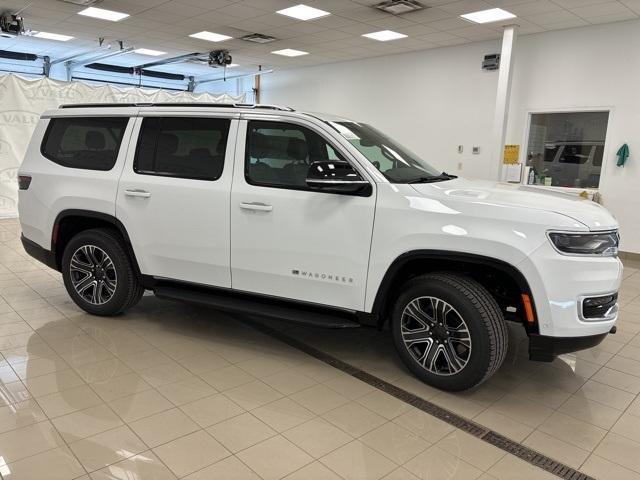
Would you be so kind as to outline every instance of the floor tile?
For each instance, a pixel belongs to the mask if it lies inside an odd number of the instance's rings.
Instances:
[[[596,455],[591,455],[581,467],[581,471],[595,478],[611,480],[640,480],[640,474]]]
[[[394,419],[393,422],[409,430],[430,443],[435,443],[454,430],[454,427],[428,414],[417,409],[413,408],[412,410]]]
[[[116,399],[132,395],[152,388],[141,376],[134,372],[130,372],[113,378],[109,378],[95,383],[90,384],[93,390],[106,402],[110,402]]]
[[[576,396],[582,395],[586,398],[600,403],[616,409],[623,410],[627,408],[629,404],[633,401],[635,395],[592,380],[588,380],[575,395]]]
[[[495,411],[513,419],[521,422],[531,427],[537,427],[553,414],[553,409],[524,398],[509,394],[497,401],[491,408]]]
[[[84,469],[69,449],[65,445],[61,447],[49,450],[24,459],[12,462],[2,468],[3,479],[10,480],[34,480],[38,479],[57,480],[70,480],[75,479],[86,473]],[[7,475],[7,471],[12,472]]]
[[[322,418],[318,417],[296,427],[286,431],[281,434],[315,458],[318,458],[348,443],[354,439],[351,436]]]
[[[79,460],[88,472],[98,470],[127,458],[131,457],[147,450],[147,446],[126,426],[122,426],[69,444],[69,446]]]
[[[64,446],[64,442],[53,426],[49,421],[45,421],[22,427],[0,434],[0,449],[1,455],[6,463],[10,463],[51,449]]]
[[[230,452],[211,436],[203,430],[201,430],[167,443],[153,449],[154,453],[170,468],[175,475],[182,477],[207,467],[230,455]]]
[[[33,397],[38,397],[70,389],[85,384],[84,380],[72,369],[67,369],[31,378],[27,377],[23,382]]]
[[[262,381],[276,390],[285,395],[289,395],[305,389],[314,386],[317,382],[309,377],[293,369],[287,369],[262,378]]]
[[[465,462],[450,452],[442,450],[436,446],[432,446],[409,461],[403,467],[420,479],[429,479],[468,480],[477,479],[483,472],[477,468]]]
[[[121,426],[123,423],[119,417],[107,406],[103,404],[61,416],[53,419],[52,422],[65,441],[69,443]]]
[[[343,480],[338,475],[330,470],[320,462],[315,461],[286,476],[283,480]]]
[[[247,465],[261,477],[266,480],[272,480],[279,479],[299,469],[305,465],[312,462],[313,458],[285,438],[278,435],[262,442],[238,453],[238,458]]]
[[[387,422],[387,419],[375,413],[358,403],[354,402],[350,402],[322,415],[327,420],[354,437],[359,437],[379,426]]]
[[[552,474],[530,464],[511,455],[506,455],[491,468],[487,473],[499,480],[557,480],[558,477]]]
[[[359,440],[368,446],[379,452],[399,465],[403,464],[429,447],[429,443],[408,430],[392,422],[389,422],[361,436]]]
[[[607,430],[611,428],[622,415],[622,411],[585,398],[577,395],[572,395],[557,411],[575,418]]]
[[[185,477],[184,480],[261,480],[259,476],[234,456],[230,456],[214,464],[200,470]],[[312,480],[311,477],[306,480]]]
[[[253,381],[256,379],[247,372],[233,365],[226,367],[198,374],[201,378],[218,391],[223,391],[228,390]]]
[[[177,478],[158,458],[153,452],[149,451],[144,452],[133,456],[92,473],[90,478],[94,480],[173,480]]]
[[[229,398],[246,410],[250,410],[254,409],[278,399],[282,397],[281,393],[261,381],[257,380],[225,391],[224,394]]]
[[[348,402],[348,399],[328,387],[324,385],[317,385],[290,395],[290,398],[304,406],[306,408],[317,414],[322,414]]]
[[[173,408],[130,423],[129,426],[145,443],[148,447],[155,447],[200,429],[200,427],[178,408]]]
[[[590,454],[590,452],[556,438],[540,431],[534,431],[531,435],[524,440],[523,444],[547,456],[572,467],[578,469]]]
[[[359,397],[356,401],[366,407],[370,410],[390,420],[410,410],[411,406],[404,402],[386,393],[379,390],[373,390],[373,391],[363,396]]]
[[[13,404],[9,406],[4,406],[0,407],[0,433],[5,432],[47,420],[47,417],[37,403],[32,399]]]
[[[376,391],[376,389],[370,385],[348,374],[343,374],[324,382],[325,385],[333,389],[347,398],[354,400],[374,391]]]
[[[177,406],[185,404],[211,395],[218,392],[203,380],[197,377],[195,377],[173,383],[160,386],[156,388],[161,394]]]
[[[175,406],[155,390],[146,390],[136,394],[120,398],[108,403],[108,405],[126,422],[131,422],[174,407]]]
[[[634,471],[640,472],[640,455],[637,454],[640,452],[640,443],[634,441],[623,436],[613,433],[608,433],[602,441],[594,451],[595,454],[608,460],[623,466]]]
[[[261,442],[277,434],[277,432],[250,413],[245,413],[216,424],[208,428],[207,431],[226,448],[233,453],[243,450],[251,446]]]
[[[534,429],[531,427],[520,422],[495,411],[492,407],[491,407],[486,410],[474,418],[473,420],[480,424],[497,432],[515,441],[520,442],[529,435]]]
[[[290,429],[315,417],[314,413],[299,404],[288,398],[283,398],[257,408],[251,411],[254,415],[272,428],[279,432]]]
[[[561,413],[556,412],[547,419],[539,428],[539,430],[559,439],[588,451],[592,451],[598,444],[606,434],[606,430],[595,426]]]
[[[445,451],[453,453],[459,458],[481,470],[486,471],[506,454],[504,451],[477,438],[471,435],[461,431],[455,430],[437,443],[436,446]]]
[[[246,411],[222,394],[216,394],[211,396],[200,399],[181,406],[181,410],[185,412],[189,417],[202,427],[208,427],[222,421],[237,416]]]

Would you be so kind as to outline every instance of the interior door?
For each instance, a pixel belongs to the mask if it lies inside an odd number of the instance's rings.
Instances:
[[[319,131],[312,123],[301,120],[247,120],[240,121],[231,200],[231,251],[232,285],[234,289],[356,310],[363,310],[375,204],[375,183],[369,196],[327,193],[309,189],[305,181],[311,161],[349,158],[333,145],[327,132]],[[357,170],[366,181],[366,174]]]
[[[230,191],[238,120],[220,117],[197,115],[175,115],[168,114],[151,114],[137,120],[136,129],[124,171],[120,179],[116,205],[116,215],[126,228],[143,274],[215,286],[230,287],[230,241],[229,237],[230,219]],[[138,137],[137,146],[133,144]]]

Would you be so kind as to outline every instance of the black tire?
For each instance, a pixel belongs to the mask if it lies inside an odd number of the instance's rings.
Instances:
[[[62,271],[64,283],[68,293],[77,305],[90,314],[102,316],[111,316],[116,315],[130,308],[136,304],[144,293],[144,289],[140,283],[132,265],[131,259],[126,251],[119,234],[115,231],[107,228],[98,228],[84,231],[74,236],[67,244],[63,254],[62,263]],[[106,302],[99,304],[95,304],[81,296],[73,285],[71,269],[71,261],[75,252],[83,246],[93,246],[97,247],[106,253],[113,263],[113,269],[117,276],[114,292]]]
[[[474,280],[461,275],[443,272],[423,275],[409,280],[401,289],[392,311],[391,326],[395,346],[401,358],[408,368],[419,378],[426,383],[440,389],[452,391],[458,391],[468,389],[478,385],[492,376],[504,361],[508,346],[508,332],[503,315],[495,299],[484,287]],[[409,336],[412,332],[412,324],[421,328],[420,321],[416,322],[413,310],[404,310],[416,299],[422,309],[421,314],[427,310],[432,313],[426,317],[435,317],[433,305],[442,305],[430,298],[446,302],[453,310],[442,307],[447,312],[443,318],[454,318],[445,322],[452,322],[461,328],[458,319],[462,319],[470,340],[469,349],[458,340],[451,341],[450,335],[466,337],[467,333],[452,333],[452,329],[437,327],[433,329],[427,326],[425,334],[432,340],[416,340]],[[434,356],[425,354],[428,346],[436,346],[436,341],[438,348],[447,349],[446,353],[439,353],[435,365],[431,361]],[[463,358],[455,357],[455,368],[444,366],[452,356],[451,348]],[[403,321],[408,344],[403,339]],[[428,361],[435,373],[425,366]]]

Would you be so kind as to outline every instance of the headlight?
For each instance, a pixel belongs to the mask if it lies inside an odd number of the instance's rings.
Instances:
[[[548,234],[551,241],[557,250],[563,254],[578,255],[617,256],[618,252],[619,239],[619,235],[617,231],[593,233],[581,233],[577,234],[571,233],[551,232]]]

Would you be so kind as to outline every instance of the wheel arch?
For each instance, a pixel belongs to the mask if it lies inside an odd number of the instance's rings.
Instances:
[[[95,228],[110,228],[115,230],[119,233],[126,251],[130,257],[135,272],[139,279],[143,278],[127,231],[124,225],[115,216],[101,212],[79,209],[67,209],[59,213],[54,222],[51,240],[51,251],[55,259],[57,269],[61,271],[62,258],[65,246],[73,236],[83,231]]]
[[[499,259],[480,255],[461,252],[441,250],[413,250],[405,253],[397,257],[388,268],[378,288],[373,304],[371,313],[377,319],[378,327],[382,327],[388,316],[399,289],[407,280],[421,274],[439,271],[456,272],[467,275],[477,280],[493,294],[503,311],[509,301],[514,303],[518,313],[524,315],[525,309],[521,295],[525,294],[529,295],[535,321],[532,325],[521,317],[509,318],[523,323],[528,332],[533,333],[537,332],[537,316],[534,299],[528,282],[520,270],[511,264]]]

